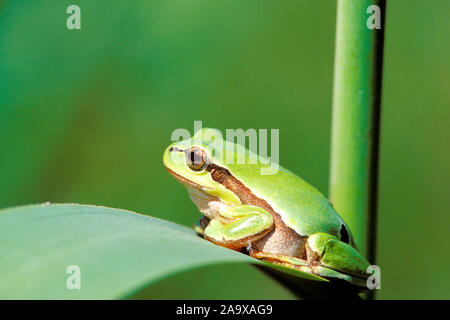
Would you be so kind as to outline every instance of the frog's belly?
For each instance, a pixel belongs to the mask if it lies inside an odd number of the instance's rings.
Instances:
[[[252,245],[252,249],[257,251],[291,256],[303,259],[306,259],[306,253],[305,246],[307,237],[303,237],[299,235],[294,231],[288,227],[284,225],[280,225],[279,223],[275,223],[275,228],[270,233],[259,240],[255,241]]]

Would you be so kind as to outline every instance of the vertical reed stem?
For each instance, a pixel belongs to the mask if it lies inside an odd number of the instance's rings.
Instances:
[[[379,140],[382,66],[384,35],[385,0],[338,0],[337,9],[337,16],[333,103],[330,180],[330,199],[334,206],[350,227],[359,250],[366,256],[371,263],[375,265],[377,198],[378,176]],[[377,5],[380,10],[379,18],[381,29],[368,29],[367,20],[375,13],[371,11],[367,12],[368,6]]]

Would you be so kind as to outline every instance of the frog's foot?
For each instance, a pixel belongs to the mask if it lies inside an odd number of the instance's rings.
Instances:
[[[218,245],[237,250],[247,246],[253,242],[267,235],[274,227],[273,219],[270,213],[261,208],[248,205],[240,205],[242,206],[230,207],[226,207],[220,210],[220,215],[219,219],[212,219],[208,225],[204,230],[203,234],[206,239]],[[232,221],[225,223],[219,220],[222,216],[223,221]]]
[[[261,260],[270,262],[284,266],[293,269],[302,271],[308,273],[314,274],[313,267],[309,264],[307,260],[281,254],[272,253],[257,251],[250,249],[248,254],[253,257]]]
[[[194,225],[194,230],[198,235],[203,236],[205,228],[207,227],[210,221],[210,219],[205,216],[202,216]]]

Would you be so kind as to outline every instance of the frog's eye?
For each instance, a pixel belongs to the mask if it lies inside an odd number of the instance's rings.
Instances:
[[[191,147],[190,149],[185,152],[186,160],[187,165],[193,170],[198,171],[204,169],[207,163],[207,155],[204,150],[198,147]]]

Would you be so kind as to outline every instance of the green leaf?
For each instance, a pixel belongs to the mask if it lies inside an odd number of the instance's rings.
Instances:
[[[0,210],[0,299],[100,299],[123,298],[160,279],[179,272],[201,266],[225,263],[241,262],[262,263],[257,260],[243,254],[217,246],[200,238],[189,228],[159,219],[134,213],[129,211],[96,206],[69,204],[42,204]],[[66,280],[72,275],[65,272],[70,265],[78,265],[81,271],[81,290],[69,290],[66,285]]]
[[[90,205],[68,204],[39,204],[0,210],[0,299],[105,299],[126,298],[153,283],[171,275],[195,268],[226,263],[252,263],[297,295],[302,297],[317,298],[341,296],[343,292],[341,288],[329,285],[325,279],[278,265],[257,260],[244,254],[215,245],[198,237],[192,229],[160,219],[124,210]],[[76,274],[71,266],[78,266],[81,289],[69,289],[72,280]]]

